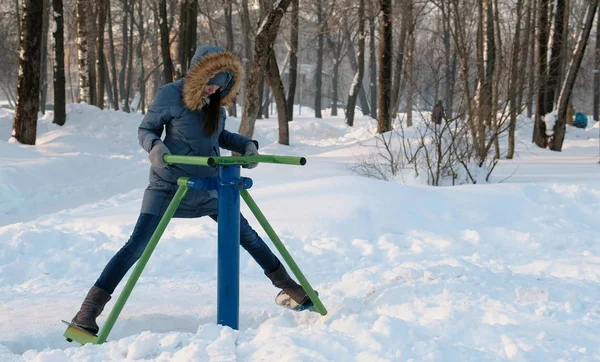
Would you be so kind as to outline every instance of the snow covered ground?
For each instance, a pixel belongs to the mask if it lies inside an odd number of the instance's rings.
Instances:
[[[240,331],[216,325],[216,224],[209,219],[174,220],[156,250],[106,344],[81,346],[65,342],[61,320],[71,318],[107,261],[127,239],[137,218],[148,170],[147,154],[137,145],[137,128],[142,116],[100,110],[86,105],[69,105],[67,125],[61,128],[51,124],[51,112],[39,121],[37,147],[9,142],[13,112],[0,108],[0,361],[442,361],[594,361],[600,359],[600,171],[598,160],[598,124],[583,130],[569,128],[563,153],[539,149],[530,144],[531,125],[527,122],[520,128],[517,159],[500,163],[490,184],[435,188],[415,183],[385,182],[354,175],[349,166],[357,155],[371,151],[359,144],[370,141],[372,122],[359,117],[354,128],[344,127],[343,117],[310,118],[306,111],[291,124],[291,147],[277,145],[276,119],[257,121],[256,133],[262,153],[307,156],[308,164],[303,167],[264,164],[242,173],[255,181],[250,192],[323,300],[330,314],[294,313],[273,304],[276,291],[244,251],[241,255]],[[268,239],[247,209],[243,208],[253,226]],[[227,128],[236,131],[240,120],[229,119]],[[114,304],[110,302],[100,323]]]

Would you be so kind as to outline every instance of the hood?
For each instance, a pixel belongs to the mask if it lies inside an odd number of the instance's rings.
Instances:
[[[204,88],[214,76],[223,72],[227,73],[226,84],[221,91],[221,106],[227,106],[234,102],[241,85],[243,70],[239,57],[216,46],[204,46],[197,49],[191,61],[190,67],[184,79],[183,93],[185,105],[192,110],[200,110],[205,104],[205,100],[202,94]]]

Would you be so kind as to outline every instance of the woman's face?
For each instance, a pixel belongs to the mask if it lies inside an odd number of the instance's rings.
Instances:
[[[206,97],[207,96],[209,96],[213,94],[219,90],[220,86],[216,85],[206,85],[203,90],[203,91],[202,95]]]

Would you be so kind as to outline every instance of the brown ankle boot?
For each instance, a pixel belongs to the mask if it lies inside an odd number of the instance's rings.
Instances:
[[[88,293],[81,306],[80,310],[72,320],[72,323],[94,334],[98,334],[99,328],[96,322],[96,318],[101,314],[107,302],[111,299],[111,295],[107,292],[100,288],[93,286]]]
[[[287,294],[297,303],[301,305],[305,303],[310,300],[304,289],[291,278],[287,272],[284,266],[280,262],[280,266],[273,272],[265,275],[272,281],[274,286],[280,288]]]

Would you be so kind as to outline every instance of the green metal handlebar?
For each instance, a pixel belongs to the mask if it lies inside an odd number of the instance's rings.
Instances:
[[[302,157],[289,156],[269,155],[243,156],[218,156],[210,157],[190,156],[172,155],[168,154],[163,157],[164,161],[169,164],[179,164],[214,167],[218,165],[247,165],[251,163],[272,163],[294,165],[306,165],[306,158]]]

